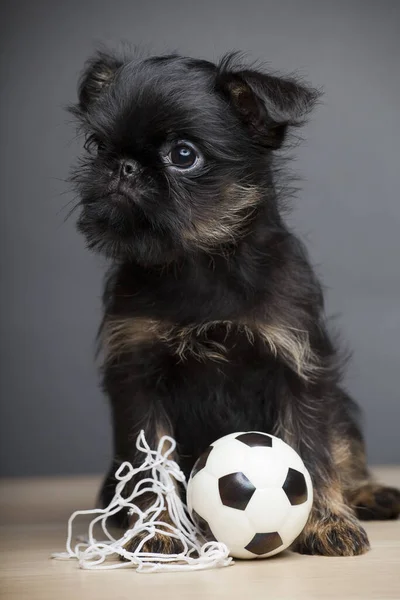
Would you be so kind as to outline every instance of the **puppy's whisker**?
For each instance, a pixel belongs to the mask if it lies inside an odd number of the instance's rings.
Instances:
[[[64,217],[63,222],[66,223],[71,216],[72,216],[79,206],[80,205],[80,201],[78,201],[68,212],[66,216]]]
[[[63,212],[68,209],[72,204],[74,208],[74,209],[80,204],[80,200],[78,195],[75,196],[75,197],[71,199],[66,203],[58,210],[56,214],[58,216]],[[65,191],[64,194],[62,195],[65,195]]]

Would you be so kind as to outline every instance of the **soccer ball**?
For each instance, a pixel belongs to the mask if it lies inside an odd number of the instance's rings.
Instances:
[[[225,543],[235,558],[261,558],[274,555],[289,547],[304,528],[312,506],[313,496],[311,478],[298,453],[279,438],[260,432],[237,432],[218,439],[199,457],[192,470],[187,486],[187,503],[190,514],[204,538]]]

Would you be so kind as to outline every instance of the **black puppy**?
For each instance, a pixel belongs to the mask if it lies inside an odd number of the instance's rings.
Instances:
[[[89,247],[113,259],[104,294],[104,317],[99,334],[104,355],[103,386],[111,402],[116,456],[102,490],[103,502],[109,502],[114,490],[113,474],[121,461],[140,462],[134,442],[141,428],[153,447],[164,433],[172,435],[178,442],[177,460],[187,475],[199,455],[217,438],[235,431],[258,430],[278,435],[299,452],[310,472],[315,489],[315,503],[310,519],[294,548],[303,553],[350,556],[367,551],[368,537],[357,519],[393,519],[400,512],[400,492],[373,483],[366,467],[363,438],[357,423],[357,408],[340,385],[339,357],[325,326],[322,293],[302,245],[282,221],[276,182],[274,151],[281,147],[291,126],[299,126],[318,99],[317,92],[292,79],[283,79],[243,67],[232,54],[218,64],[174,55],[130,60],[99,52],[87,65],[79,84],[79,102],[71,108],[87,137],[85,157],[73,177],[82,200],[78,228],[85,236]],[[153,551],[171,551],[171,539],[160,535],[146,546]]]

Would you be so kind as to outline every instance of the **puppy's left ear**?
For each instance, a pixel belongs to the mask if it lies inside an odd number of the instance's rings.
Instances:
[[[96,101],[107,87],[111,84],[118,70],[124,63],[122,59],[110,53],[103,51],[98,51],[95,56],[88,60],[82,73],[79,81],[78,90],[78,97],[79,101],[76,108],[81,114],[85,114]]]
[[[312,110],[321,94],[318,90],[309,87],[293,79],[286,79],[249,69],[230,69],[230,58],[221,63],[217,78],[217,88],[226,98],[236,113],[248,128],[259,143],[272,149],[277,149],[283,144],[288,127],[301,125],[310,111]]]

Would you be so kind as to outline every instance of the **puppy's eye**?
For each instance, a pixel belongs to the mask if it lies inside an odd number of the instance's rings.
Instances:
[[[179,169],[192,169],[200,165],[202,161],[202,157],[199,151],[190,143],[185,141],[174,143],[166,157],[167,164]]]
[[[83,148],[88,152],[90,152],[94,149],[97,148],[97,141],[95,136],[93,135],[88,135],[85,140]]]
[[[92,134],[86,137],[84,145],[84,149],[89,153],[93,153],[97,152],[99,154],[105,151],[105,144],[102,143],[96,136]]]
[[[185,144],[179,144],[172,149],[170,153],[171,162],[172,164],[181,168],[188,168],[193,166],[197,159],[197,155],[193,148]]]

